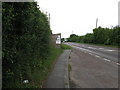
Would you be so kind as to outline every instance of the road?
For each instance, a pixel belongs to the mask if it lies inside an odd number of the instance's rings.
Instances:
[[[69,62],[72,68],[71,72],[70,73],[70,86],[73,88],[118,88],[118,67],[120,64],[118,62],[118,50],[117,48],[107,47],[92,45],[85,44],[71,43],[64,43],[71,46],[73,47],[73,48],[71,53]]]

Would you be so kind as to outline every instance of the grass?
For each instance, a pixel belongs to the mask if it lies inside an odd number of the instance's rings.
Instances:
[[[34,75],[33,73],[33,77],[34,77],[36,81],[35,82],[35,83],[40,85],[37,85],[39,87],[40,86],[40,88],[42,88],[44,83],[51,71],[54,65],[57,58],[63,51],[59,48],[52,48],[51,51],[51,53],[49,57],[47,58],[49,59],[44,62],[44,66],[43,69],[39,70],[36,71]]]
[[[69,63],[68,65],[68,71],[69,73],[72,69],[71,65]]]
[[[58,48],[51,48],[51,52],[47,60],[43,60],[45,61],[41,64],[43,64],[42,67],[43,68],[36,68],[31,72],[33,73],[29,73],[31,77],[31,79],[30,83],[26,84],[22,84],[21,83],[20,88],[22,87],[23,88],[43,88],[44,84],[48,77],[53,68],[56,61],[58,57],[63,51],[62,49]]]
[[[68,65],[68,69],[69,79],[70,81],[70,72],[72,71],[72,67],[69,63]]]
[[[68,45],[64,44],[61,44],[61,48],[64,49],[72,49],[72,47]]]

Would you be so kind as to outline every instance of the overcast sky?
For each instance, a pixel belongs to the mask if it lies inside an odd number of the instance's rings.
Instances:
[[[118,25],[118,3],[120,0],[34,0],[38,2],[39,6],[42,11],[50,13],[51,19],[50,18],[50,23],[53,34],[60,33],[63,35],[61,36],[65,38],[69,37],[72,32],[72,30],[74,34],[81,35],[85,35],[87,33],[92,33],[94,28],[96,27],[96,18],[98,18],[98,26],[107,27],[115,26]]]

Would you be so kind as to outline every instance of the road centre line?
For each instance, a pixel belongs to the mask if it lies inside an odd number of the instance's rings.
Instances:
[[[110,63],[111,60],[104,58],[105,61],[109,61]]]
[[[88,54],[92,55],[94,54],[90,53]]]
[[[120,63],[115,63],[118,65],[120,65]]]
[[[87,50],[83,48],[77,47],[79,46],[69,45],[79,49],[84,50],[91,52],[90,50]],[[117,50],[106,49],[102,48],[98,48],[98,49],[103,49],[103,51],[115,51]],[[97,49],[97,48],[89,47],[87,47],[93,49]]]
[[[84,52],[90,54],[90,55],[94,55],[95,57],[98,57],[106,61],[108,61],[108,62],[113,62],[114,64],[120,65],[120,63],[117,63],[113,61],[103,57],[99,56],[98,55],[94,54],[91,53],[92,51],[83,48],[77,47],[78,46],[70,45],[71,46],[75,48],[77,48]],[[112,50],[109,50],[109,51],[112,51]],[[114,50],[115,52],[116,50]],[[102,48],[103,49],[103,48]],[[108,50],[108,49],[107,49]]]
[[[105,50],[108,51],[117,51],[115,50]]]
[[[118,50],[107,49],[103,48],[99,48],[89,47],[87,47],[93,49],[97,49],[105,51],[110,51],[111,52],[116,51]],[[69,45],[80,49],[84,49],[77,46],[68,44]],[[82,46],[84,46],[83,44]]]
[[[102,48],[97,48],[99,49],[103,49],[105,51],[117,51],[115,50],[108,49]]]
[[[95,57],[99,57],[101,56],[95,55]]]
[[[91,55],[95,55],[94,56],[99,58],[101,56],[99,56],[95,54],[89,53],[92,51],[88,50],[87,50],[86,49],[74,46],[73,47],[83,50],[81,51],[84,51],[84,53],[88,53],[86,52],[89,51],[87,52]]]
[[[98,48],[88,47],[89,48],[93,49],[97,49]]]
[[[101,49],[105,49],[103,48],[98,48]]]
[[[97,48],[100,49],[103,49],[105,51],[117,51],[115,50],[107,49],[103,48]],[[87,47],[93,49],[97,49],[92,47]]]

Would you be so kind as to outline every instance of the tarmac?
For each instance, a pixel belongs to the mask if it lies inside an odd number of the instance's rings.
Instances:
[[[91,90],[94,90],[94,88],[106,88],[105,90],[107,90],[107,88],[111,89],[109,88],[114,88],[113,90],[116,88],[118,88],[118,79],[119,81],[118,74],[118,65],[115,63],[114,63],[111,61],[105,59],[100,56],[98,56],[94,54],[92,54],[88,52],[82,51],[77,48],[73,48],[71,54],[70,53],[69,65],[70,63],[72,70],[71,68],[70,75],[70,88],[91,88]]]
[[[69,88],[69,82],[68,67],[68,63],[69,57],[71,50],[64,50],[64,51],[59,57],[55,65],[53,70],[48,78],[48,79],[45,84],[45,88]]]

